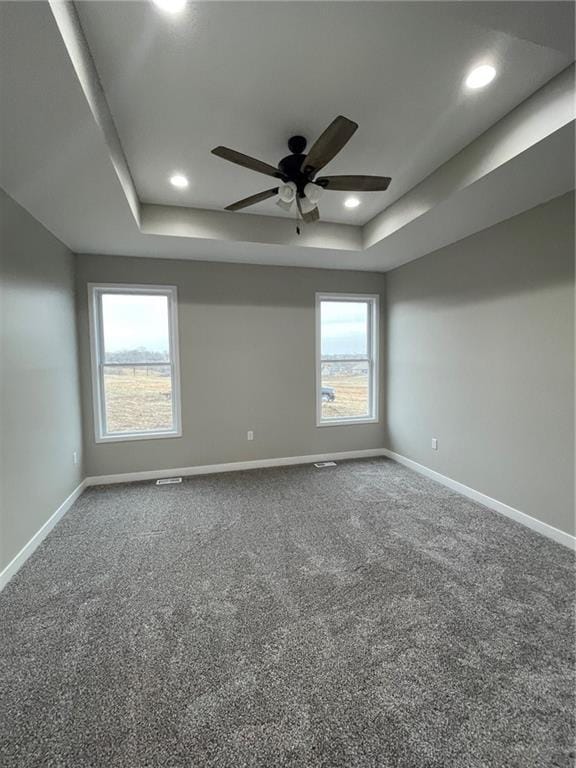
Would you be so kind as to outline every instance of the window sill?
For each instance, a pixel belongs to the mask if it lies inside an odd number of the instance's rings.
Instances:
[[[375,424],[379,423],[379,418],[362,418],[356,419],[352,418],[348,419],[344,419],[324,420],[317,421],[316,427],[323,427],[344,426],[368,424]]]
[[[94,441],[98,444],[117,442],[125,442],[141,440],[151,440],[171,438],[182,438],[182,430],[178,431],[152,433],[135,433],[117,434],[101,436],[97,436]]]

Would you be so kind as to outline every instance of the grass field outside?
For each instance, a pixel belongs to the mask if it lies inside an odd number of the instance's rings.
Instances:
[[[355,375],[345,374],[323,377],[321,385],[332,387],[335,391],[335,401],[322,403],[322,418],[338,418],[367,416],[369,409],[369,401],[368,396],[369,390],[367,373]]]
[[[155,368],[127,367],[104,368],[104,385],[106,396],[106,413],[107,431],[111,433],[156,430],[169,430],[173,426],[172,403],[172,387],[169,367]]]

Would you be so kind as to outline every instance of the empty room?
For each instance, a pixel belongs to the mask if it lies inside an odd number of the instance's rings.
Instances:
[[[0,766],[13,768],[576,768],[575,281],[575,3],[562,1],[166,0],[0,0]]]

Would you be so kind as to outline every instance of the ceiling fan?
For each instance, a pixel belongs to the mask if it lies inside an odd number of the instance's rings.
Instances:
[[[327,176],[316,178],[316,174],[340,152],[358,128],[358,124],[342,116],[338,116],[318,138],[306,155],[305,152],[307,141],[303,136],[294,136],[287,141],[291,154],[283,158],[276,167],[228,148],[220,146],[212,150],[212,154],[254,171],[279,179],[282,183],[277,186],[226,206],[226,210],[237,211],[278,195],[277,204],[288,211],[295,201],[303,220],[308,222],[317,221],[320,217],[317,205],[324,190],[347,191],[386,191],[391,181],[391,177],[367,176],[361,175]]]

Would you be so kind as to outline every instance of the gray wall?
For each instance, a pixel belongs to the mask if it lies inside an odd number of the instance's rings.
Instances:
[[[82,464],[74,465],[72,455],[77,450],[80,462],[82,448],[74,293],[73,256],[65,247],[0,189],[0,565],[0,572],[39,529],[82,480]]]
[[[316,427],[315,404],[315,291],[383,293],[384,276],[363,272],[352,272],[83,255],[78,257],[77,278],[82,387],[84,403],[86,475],[91,476],[269,458],[384,447],[384,423],[363,425]],[[90,282],[174,284],[178,287],[183,438],[95,444],[92,406],[86,284]],[[253,443],[246,440],[246,431],[252,429],[256,433]]]
[[[402,267],[387,273],[388,425],[388,448],[567,532],[574,532],[574,196],[566,195]],[[433,436],[439,440],[439,451],[430,450]]]

